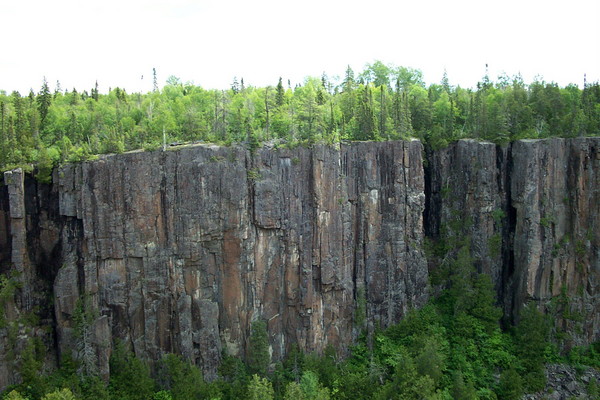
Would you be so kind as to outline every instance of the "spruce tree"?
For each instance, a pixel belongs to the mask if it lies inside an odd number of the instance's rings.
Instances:
[[[269,345],[266,322],[260,320],[253,323],[251,331],[250,342],[248,350],[248,365],[251,373],[258,374],[265,377],[270,362]]]
[[[284,104],[285,98],[285,93],[282,82],[282,78],[280,76],[278,83],[276,87],[276,104],[279,108],[280,107]]]
[[[357,120],[358,124],[358,129],[355,136],[355,140],[374,140],[377,135],[377,129],[374,115],[372,93],[370,85],[365,85],[362,89],[359,100]]]
[[[51,103],[52,97],[45,77],[44,76],[42,87],[38,95],[37,99],[38,107],[40,118],[40,124],[43,128],[47,114]]]

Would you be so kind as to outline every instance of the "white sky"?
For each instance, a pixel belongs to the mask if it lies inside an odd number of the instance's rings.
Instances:
[[[486,62],[493,80],[502,72],[512,75],[520,72],[528,83],[538,74],[548,81],[582,84],[584,72],[589,82],[600,80],[600,0],[388,0],[355,1],[351,0],[125,0],[0,0],[0,90],[39,91],[44,75],[53,89],[58,79],[63,89],[89,90],[98,81],[102,93],[117,85],[130,92],[152,90],[152,68],[156,67],[160,87],[171,74],[206,88],[228,89],[235,76],[254,86],[275,85],[280,76],[294,84],[307,76],[342,75],[348,64],[358,73],[368,63],[375,61],[421,69],[427,83],[440,82],[445,67],[451,83],[472,88],[484,74]]]

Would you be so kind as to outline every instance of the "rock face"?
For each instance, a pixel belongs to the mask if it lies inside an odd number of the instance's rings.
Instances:
[[[48,186],[37,186],[34,180],[27,179],[21,168],[3,173],[4,185],[0,187],[0,271],[5,279],[0,286],[5,296],[0,296],[0,363],[0,388],[20,381],[18,370],[21,355],[24,351],[33,349],[36,344],[49,349],[41,355],[47,365],[56,365],[58,355],[54,349],[53,325],[53,309],[51,305],[53,272],[59,259],[59,237],[60,225],[58,215],[47,212],[52,208],[51,203],[57,208],[56,197],[51,194]],[[9,291],[15,294],[8,296]]]
[[[524,400],[559,400],[582,399],[592,399],[598,396],[591,393],[590,389],[597,386],[600,381],[600,371],[593,368],[587,368],[583,370],[578,370],[572,366],[556,364],[551,364],[546,367],[545,374],[547,382],[545,390],[539,393],[532,394],[528,394],[523,397]]]
[[[547,308],[558,308],[560,322],[565,330],[571,333],[573,344],[583,344],[599,339],[600,329],[600,139],[555,139],[544,141],[520,141],[513,145],[513,169],[511,185],[511,198],[515,216],[514,237],[514,270],[508,282],[513,305],[517,310],[527,298],[538,301]]]
[[[90,342],[99,361],[100,373],[107,373],[111,336],[129,343],[137,355],[157,360],[166,352],[181,353],[201,366],[206,376],[213,377],[222,352],[243,356],[253,320],[267,320],[273,360],[280,359],[294,343],[306,351],[321,351],[330,344],[343,351],[343,344],[350,344],[362,327],[354,322],[364,320],[368,328],[396,323],[410,308],[422,305],[427,299],[427,267],[422,248],[423,234],[424,184],[421,143],[416,142],[360,143],[339,148],[320,146],[311,149],[277,150],[261,149],[255,155],[239,148],[197,146],[176,151],[128,154],[104,158],[96,162],[65,166],[58,171],[59,214],[73,221],[73,228],[63,230],[63,264],[54,281],[58,341],[61,354],[77,347],[74,337],[73,313],[82,294],[86,294],[99,315],[91,328]]]
[[[508,237],[507,207],[510,201],[508,159],[510,150],[488,142],[478,142],[474,140],[462,140],[446,148],[430,154],[427,175],[427,194],[426,227],[428,236],[434,238],[443,238],[449,236],[467,239],[475,265],[479,272],[490,274],[500,296],[503,290],[503,274],[506,256],[503,252],[503,240]]]
[[[524,140],[504,146],[464,139],[431,155],[428,170],[426,225],[428,235],[437,238],[449,235],[468,237],[472,258],[480,271],[490,274],[498,292],[498,298],[508,316],[517,316],[522,306],[532,300],[554,315],[563,329],[572,335],[566,346],[589,343],[599,339],[600,331],[600,229],[600,140],[596,138]]]
[[[105,376],[114,340],[120,339],[140,357],[154,360],[169,352],[179,353],[199,365],[207,378],[214,377],[223,352],[244,357],[253,321],[266,320],[272,360],[280,360],[294,344],[307,352],[322,351],[330,344],[342,353],[364,328],[368,331],[398,322],[409,309],[423,305],[428,299],[428,265],[424,250],[425,234],[436,239],[448,233],[467,237],[478,270],[491,275],[507,315],[514,315],[531,298],[554,312],[560,307],[562,324],[581,328],[573,344],[599,340],[598,278],[600,274],[599,210],[600,140],[594,139],[521,141],[504,147],[465,140],[429,155],[424,171],[423,148],[419,141],[358,143],[290,149],[260,149],[253,153],[241,148],[199,145],[161,152],[134,152],[61,167],[55,172],[52,186],[39,184],[19,171],[6,172],[0,192],[0,271],[16,270],[22,285],[11,302],[1,304],[12,322],[0,329],[0,388],[18,380],[18,359],[9,358],[15,329],[19,330],[23,348],[29,337],[37,337],[49,347],[48,365],[69,352]],[[31,327],[18,321],[31,310],[41,317],[40,323]],[[84,327],[74,316],[83,313],[90,317]]]

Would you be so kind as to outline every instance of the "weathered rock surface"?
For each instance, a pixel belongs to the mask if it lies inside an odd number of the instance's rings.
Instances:
[[[599,339],[600,329],[600,139],[554,139],[542,141],[521,141],[514,144],[512,149],[513,159],[511,186],[511,201],[515,216],[514,237],[514,269],[507,282],[514,310],[518,311],[527,299],[533,299],[555,313],[564,330],[572,335],[568,345],[588,343]]]
[[[504,146],[464,139],[430,156],[426,224],[429,236],[436,238],[451,235],[468,238],[472,257],[479,271],[490,274],[507,315],[516,316],[523,305],[532,300],[554,315],[563,329],[571,335],[565,346],[585,344],[598,340],[600,333],[600,303],[598,286],[600,275],[600,140],[595,138],[557,139],[523,140]]]
[[[571,366],[560,364],[547,365],[545,373],[547,381],[545,390],[539,393],[532,394],[528,394],[523,397],[524,400],[568,400],[579,399],[584,400],[593,399],[597,399],[597,395],[590,393],[590,389],[595,388],[596,393],[600,382],[600,371],[590,368],[579,371],[575,368]]]
[[[123,340],[138,356],[154,360],[169,352],[180,353],[200,366],[208,378],[214,376],[223,351],[244,357],[253,320],[266,320],[273,361],[281,358],[295,343],[306,351],[321,351],[330,344],[342,353],[360,331],[398,322],[409,309],[423,305],[428,297],[428,270],[423,248],[425,234],[437,239],[446,233],[467,237],[477,269],[491,275],[507,315],[514,316],[525,302],[532,299],[556,314],[564,327],[577,333],[569,343],[582,344],[599,339],[598,279],[600,274],[599,197],[600,139],[521,141],[504,146],[464,140],[429,155],[426,174],[419,141],[353,144],[289,149],[259,149],[255,154],[241,148],[198,145],[170,151],[103,156],[98,161],[63,166],[54,173],[53,186],[43,185],[17,171],[7,173],[0,191],[0,271],[17,270],[23,287],[5,309],[13,324],[0,330],[0,388],[18,380],[18,360],[8,360],[13,346],[9,334],[27,312],[34,311],[41,319],[39,326],[19,328],[22,348],[32,336],[40,338],[51,349],[47,364],[69,352],[80,358],[89,356],[102,375],[108,374],[108,360],[115,339]],[[86,344],[81,343],[81,328],[72,318],[83,306],[95,319],[86,328]]]
[[[54,282],[58,337],[61,353],[75,348],[73,314],[78,298],[85,292],[102,315],[94,325],[95,351],[101,358],[100,371],[106,374],[111,345],[103,331],[130,344],[137,354],[155,360],[168,351],[180,353],[200,365],[208,378],[214,374],[223,350],[235,355],[243,355],[253,320],[267,320],[273,359],[280,359],[294,343],[306,351],[321,351],[330,344],[343,351],[361,329],[355,325],[358,297],[365,296],[366,320],[371,328],[398,322],[408,309],[424,304],[427,298],[427,267],[422,249],[423,231],[424,185],[420,142],[359,143],[339,148],[319,146],[312,149],[276,150],[263,149],[252,155],[240,148],[197,146],[176,151],[126,154],[104,158],[96,162],[65,166],[58,171],[59,214],[82,222],[79,236],[65,230],[63,264]]]
[[[35,187],[35,182],[25,176],[21,168],[11,171],[5,172],[3,178],[4,184],[0,189],[0,271],[10,281],[9,285],[14,288],[14,296],[7,298],[0,298],[0,359],[0,388],[21,381],[18,372],[20,361],[20,355],[25,349],[34,345],[34,341],[50,349],[42,355],[48,365],[56,364],[58,354],[54,351],[53,322],[53,309],[50,303],[54,264],[58,259],[58,238],[59,226],[55,223],[57,215],[48,215],[49,203],[56,199],[48,192],[48,187],[40,187],[39,193]]]
[[[509,202],[508,179],[508,165],[509,149],[489,142],[478,142],[474,140],[462,140],[441,150],[433,152],[429,155],[428,175],[428,191],[426,219],[427,236],[434,238],[444,238],[450,236],[467,239],[475,265],[479,272],[490,274],[499,294],[502,292],[502,276],[505,263],[502,250],[503,240],[508,237],[506,210]]]

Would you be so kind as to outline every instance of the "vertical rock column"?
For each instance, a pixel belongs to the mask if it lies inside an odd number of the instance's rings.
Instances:
[[[423,252],[423,212],[425,203],[422,146],[419,141],[399,142],[375,142],[350,144],[342,149],[342,169],[345,179],[346,192],[350,206],[344,233],[344,246],[350,253],[354,264],[355,306],[365,302],[367,322],[370,328],[383,327],[399,322],[409,309],[422,306],[428,299],[428,277],[426,261]]]
[[[11,252],[11,260],[13,264],[13,268],[18,272],[22,285],[20,298],[22,311],[30,311],[33,305],[33,300],[32,295],[34,275],[28,254],[26,214],[25,205],[24,182],[24,174],[21,168],[5,172],[4,177],[5,184],[8,188],[9,200],[9,213],[12,251]]]
[[[598,287],[600,276],[600,155],[600,141],[591,138],[565,139],[556,138],[544,140],[524,140],[513,143],[512,202],[516,215],[516,222],[514,242],[514,271],[511,288],[513,309],[516,314],[529,299],[546,307],[555,317],[559,326],[571,333],[571,344],[582,344],[597,340],[600,329],[600,305]]]

